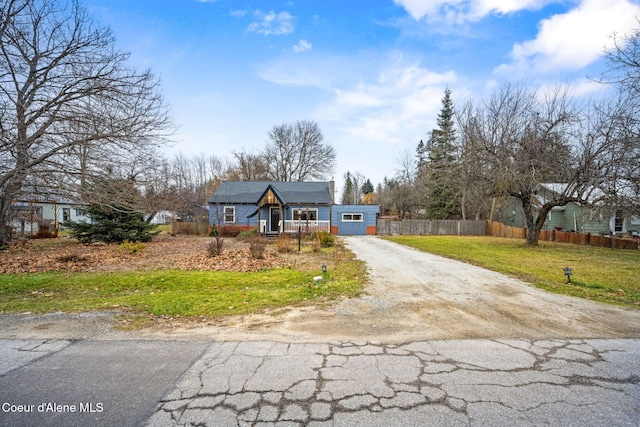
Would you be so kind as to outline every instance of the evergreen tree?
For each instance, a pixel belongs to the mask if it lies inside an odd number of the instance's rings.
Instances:
[[[145,221],[141,212],[135,212],[121,211],[111,208],[94,204],[87,209],[87,214],[91,219],[92,223],[78,222],[66,222],[64,225],[70,229],[70,235],[78,240],[82,243],[90,243],[94,241],[99,241],[107,243],[121,243],[124,241],[136,242],[134,241],[145,242],[150,241],[158,232],[154,230],[156,226]]]
[[[370,180],[368,178],[363,184],[361,190],[364,195],[365,195],[375,192],[374,187]]]
[[[456,152],[456,130],[454,124],[454,108],[450,90],[446,88],[442,101],[442,108],[437,118],[437,128],[432,130],[426,149],[428,155],[420,173],[426,189],[426,209],[429,217],[435,219],[448,219],[460,217],[460,189],[456,174],[457,159]]]
[[[99,241],[107,243],[120,243],[126,240],[145,242],[149,241],[159,232],[153,231],[157,226],[144,220],[144,214],[139,210],[141,197],[133,182],[125,179],[113,179],[109,180],[100,180],[85,188],[84,193],[91,194],[92,200],[98,200],[87,207],[87,216],[91,219],[91,223],[67,221],[64,226],[70,228],[70,235],[83,243],[89,243],[95,241]]]
[[[352,204],[354,190],[354,186],[351,178],[351,174],[348,170],[344,176],[345,181],[342,194],[342,199],[341,204]]]
[[[426,146],[421,139],[416,150],[416,165],[418,174],[426,167],[428,155]]]

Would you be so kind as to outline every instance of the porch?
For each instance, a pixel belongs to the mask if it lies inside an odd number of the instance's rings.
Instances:
[[[302,233],[310,233],[323,231],[330,232],[330,221],[326,220],[280,220],[277,224],[277,229],[268,228],[268,220],[260,220],[260,232],[268,234],[291,233],[297,233],[299,226]]]

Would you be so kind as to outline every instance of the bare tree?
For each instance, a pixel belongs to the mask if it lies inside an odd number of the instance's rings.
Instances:
[[[236,163],[230,172],[233,173],[235,180],[246,181],[263,181],[269,179],[269,173],[267,161],[261,154],[251,153],[244,150],[240,151],[233,151],[232,153]]]
[[[616,185],[615,192],[617,204],[632,214],[640,216],[640,169],[638,165],[640,161],[640,108],[640,26],[628,34],[620,36],[615,34],[612,37],[614,43],[612,48],[605,52],[605,59],[608,65],[608,69],[602,77],[601,82],[614,85],[618,90],[619,96],[614,107],[609,109],[609,123],[615,125],[617,137],[617,148],[624,150],[625,155],[619,165],[619,169],[615,181]]]
[[[624,103],[607,100],[578,105],[566,86],[545,94],[519,86],[507,85],[494,93],[488,101],[473,107],[467,105],[463,114],[459,114],[459,121],[463,135],[464,149],[475,161],[466,169],[472,179],[484,182],[493,197],[509,197],[517,199],[522,206],[528,231],[527,244],[537,244],[540,232],[551,209],[572,202],[584,204],[619,204],[623,194],[629,192],[625,173],[631,169],[626,159],[637,144],[637,139],[630,137],[623,122],[627,121],[628,115],[624,111]],[[555,195],[543,198],[538,195],[542,183],[563,184],[555,186]]]
[[[362,187],[365,182],[365,178],[363,174],[359,172],[352,173],[348,170],[344,175],[345,182],[342,194],[342,204],[347,204],[356,205],[361,203],[363,195]]]
[[[336,155],[334,148],[328,144],[324,144],[322,132],[315,121],[304,120],[291,124],[284,124],[274,127],[269,133],[270,142],[265,149],[263,155],[269,168],[268,175],[269,179],[277,181],[303,181],[313,179],[324,179],[332,173],[335,167]]]
[[[181,218],[194,220],[202,217],[205,213],[208,198],[217,188],[224,177],[225,171],[225,166],[222,161],[214,155],[199,154],[189,157],[179,152],[168,164],[168,185],[165,192],[167,205],[162,209],[173,209]]]
[[[608,65],[608,69],[603,75],[599,82],[617,85],[626,93],[637,100],[640,95],[640,26],[628,34],[624,35],[613,34],[612,37],[613,44],[612,48],[606,51],[604,57]]]
[[[522,86],[507,85],[494,93],[490,99],[476,108],[475,112],[467,111],[459,123],[468,149],[481,161],[477,165],[483,169],[472,171],[490,184],[493,196],[507,196],[517,199],[522,205],[528,230],[527,243],[536,244],[548,212],[555,206],[562,206],[572,201],[582,201],[588,182],[584,182],[575,172],[581,151],[579,144],[579,115],[576,105],[570,102],[568,88],[560,88],[540,101],[539,94]],[[539,206],[536,196],[540,183],[567,183],[556,199],[543,201]]]
[[[104,173],[104,168],[113,163],[130,163],[131,159],[148,157],[168,133],[170,124],[157,79],[148,70],[138,71],[127,65],[129,54],[115,50],[114,38],[110,30],[93,22],[76,0],[13,0],[0,3],[0,134],[0,245],[6,244],[11,237],[7,227],[12,209],[12,203],[29,181],[45,180],[46,176],[76,177],[79,184],[89,174]]]

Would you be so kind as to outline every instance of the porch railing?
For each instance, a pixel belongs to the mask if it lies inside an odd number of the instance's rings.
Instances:
[[[330,221],[310,221],[304,220],[299,221],[297,220],[284,220],[284,233],[298,233],[298,226],[300,226],[301,231],[307,233],[323,231],[330,232]]]

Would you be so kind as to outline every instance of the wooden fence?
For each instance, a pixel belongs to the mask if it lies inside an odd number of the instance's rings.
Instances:
[[[384,219],[378,219],[377,224],[377,234],[382,235],[486,235],[486,221],[482,220],[408,220],[396,221]]]
[[[608,236],[594,235],[587,233],[564,232],[555,230],[541,230],[539,237],[539,241],[552,241],[562,243],[569,243],[581,245],[587,245],[618,249],[638,249],[638,239],[631,239],[619,238]],[[525,239],[527,234],[527,229],[507,226],[501,223],[487,221],[487,235],[512,238]]]
[[[384,219],[377,219],[377,234],[382,235],[484,235],[520,239],[524,240],[527,235],[527,229],[508,226],[501,223],[481,220],[408,220],[396,221]],[[542,230],[539,237],[539,241],[550,241],[619,249],[638,249],[639,243],[637,239],[629,239],[580,233],[568,232],[553,230]]]
[[[181,222],[173,221],[172,224],[172,233],[175,234],[198,235],[207,235],[209,231],[209,226],[208,222]]]

